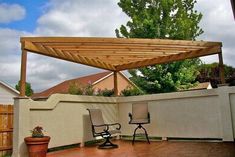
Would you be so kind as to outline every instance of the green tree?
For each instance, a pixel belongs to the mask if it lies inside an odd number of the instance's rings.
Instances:
[[[34,92],[32,88],[31,89],[31,84],[27,82],[26,83],[25,92],[26,96],[30,96],[33,95]],[[20,82],[19,80],[17,85],[15,85],[15,89],[19,91],[20,91]]]
[[[130,18],[130,19],[125,26],[123,25],[118,29],[115,30],[117,37],[134,38],[159,38],[164,39],[193,40],[197,39],[195,38],[204,32],[198,25],[202,17],[202,14],[197,12],[194,7],[196,0],[121,0],[118,4],[122,9]],[[156,65],[129,71],[132,76],[131,80],[139,86],[144,92],[149,93],[154,93],[175,91],[178,89],[183,89],[188,88],[194,85],[196,77],[198,73],[197,67],[200,63],[200,59],[192,59],[183,61],[175,62],[168,64]]]

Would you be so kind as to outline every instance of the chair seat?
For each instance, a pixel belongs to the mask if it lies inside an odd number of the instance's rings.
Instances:
[[[149,119],[132,119],[130,122],[130,124],[145,124],[149,123]]]
[[[121,131],[119,130],[111,130],[107,131],[112,135],[114,134],[121,133]]]

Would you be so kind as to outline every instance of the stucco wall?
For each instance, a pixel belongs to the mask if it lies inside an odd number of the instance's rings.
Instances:
[[[82,103],[74,103],[62,102],[58,104],[53,110],[53,112],[48,111],[44,111],[32,110],[30,113],[30,117],[32,117],[30,120],[30,126],[33,127],[39,125],[45,128],[47,134],[51,136],[51,141],[49,147],[55,147],[72,144],[79,143],[84,141],[88,141],[93,139],[92,137],[89,118],[87,108],[98,108],[102,109],[104,118],[106,122],[110,123],[118,121],[117,113],[117,105],[113,104],[109,104],[103,103],[105,104],[88,103],[90,104]]]
[[[0,104],[2,104],[13,105],[14,101],[14,100],[13,98],[17,96],[18,96],[18,95],[4,86],[0,83]]]
[[[148,96],[135,97],[131,98],[131,97],[120,100],[119,107],[119,120],[122,126],[122,134],[127,135],[132,135],[135,125],[130,126],[127,122],[129,121],[128,113],[131,113],[132,105],[133,100],[138,101],[144,101],[148,102],[149,110],[151,118],[151,124],[145,125],[148,131],[149,136],[166,137],[196,138],[222,138],[221,126],[220,119],[220,107],[218,103],[218,97],[214,91],[212,92],[208,91],[208,94],[207,92],[199,97],[195,96],[200,92],[175,93],[154,95],[150,97]],[[172,96],[170,100],[168,96]]]
[[[61,94],[56,94],[51,96],[48,100],[44,101],[34,101],[30,99],[17,99],[15,102],[15,109],[17,113],[15,114],[14,135],[14,141],[13,148],[14,152],[13,156],[27,157],[26,145],[24,143],[24,137],[30,136],[30,131],[36,126],[43,126],[46,132],[45,135],[51,136],[51,140],[49,144],[49,148],[85,142],[93,139],[91,132],[91,127],[88,114],[87,108],[100,108],[102,111],[104,119],[107,123],[113,123],[118,121],[118,110],[115,98],[111,98],[88,96],[81,96]]]
[[[145,126],[147,129],[150,136],[164,137],[197,138],[212,138],[221,139],[224,141],[234,141],[235,129],[234,131],[235,121],[235,87],[225,87],[227,86],[216,89],[191,91],[171,93],[139,96],[127,97],[106,97],[84,96],[57,94],[53,95],[45,101],[36,101],[26,98],[21,98],[15,99],[14,110],[14,132],[13,157],[27,157],[26,147],[24,143],[24,137],[29,136],[30,134],[29,130],[38,125],[44,126],[46,133],[52,137],[49,147],[54,147],[83,142],[92,139],[87,108],[98,108],[102,109],[105,121],[108,123],[116,122],[120,122],[122,126],[122,135],[132,135],[133,131],[136,126],[128,124],[129,120],[128,113],[131,112],[132,103],[137,102],[144,101],[148,102],[151,119],[151,123]]]
[[[122,134],[127,135],[132,135],[135,126],[130,127],[128,123],[128,112],[131,112],[131,106],[133,102],[144,101],[148,102],[149,106],[149,110],[151,117],[151,123],[146,126],[150,135],[150,136],[167,137],[194,138],[212,138],[221,139],[224,141],[234,141],[234,137],[235,133],[234,129],[235,123],[235,87],[230,87],[224,86],[217,89],[203,90],[161,94],[150,95],[120,98],[117,100],[119,108],[119,121],[122,125]]]
[[[233,129],[233,134],[235,138],[235,93],[231,93],[233,94],[230,94],[230,100],[231,104],[230,102],[231,106],[232,115]]]

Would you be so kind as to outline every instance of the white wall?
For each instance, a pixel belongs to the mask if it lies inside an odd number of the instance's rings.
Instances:
[[[136,126],[128,124],[129,120],[128,113],[131,112],[132,103],[142,101],[147,101],[149,105],[149,109],[151,117],[151,123],[145,126],[147,129],[150,136],[165,137],[196,138],[212,138],[221,139],[224,141],[234,141],[235,129],[234,131],[235,121],[235,87],[228,87],[224,86],[217,89],[190,91],[172,93],[127,97],[101,97],[58,94],[53,95],[45,101],[36,101],[26,98],[21,98],[15,99],[14,108],[14,132],[13,153],[13,157],[27,157],[26,147],[24,143],[24,137],[29,136],[30,134],[29,130],[33,129],[35,126],[40,125],[46,130],[46,134],[51,135],[51,141],[48,147],[54,147],[84,142],[92,139],[90,126],[87,108],[98,108],[102,109],[104,118],[107,123],[120,122],[122,126],[122,135],[132,135],[133,131]]]
[[[230,100],[231,104],[230,102],[231,106],[232,115],[233,129],[233,134],[235,138],[235,93],[231,93],[233,94],[230,94]]]
[[[98,108],[102,109],[103,114],[104,118],[108,123],[116,122],[118,121],[117,112],[117,105],[115,104],[99,103],[101,104],[91,103],[82,102],[74,103],[62,102],[57,104],[56,108],[54,108],[52,113],[50,110],[41,111],[35,110],[31,110],[30,115],[31,119],[30,120],[30,127],[32,128],[38,125],[43,126],[45,129],[47,134],[51,136],[51,141],[48,147],[56,147],[60,146],[73,144],[92,140],[92,137],[89,118],[87,108]]]
[[[0,83],[0,104],[13,105],[14,101],[14,100],[13,98],[19,95],[14,92],[10,90]]]
[[[46,130],[45,135],[48,135],[52,138],[49,144],[49,148],[85,142],[93,139],[91,132],[91,127],[88,114],[87,108],[100,108],[102,111],[104,119],[107,123],[113,123],[118,121],[118,109],[117,104],[115,98],[111,98],[88,96],[81,96],[61,94],[53,94],[48,100],[44,101],[34,101],[30,99],[24,98],[20,98],[15,101],[14,108],[16,113],[14,116],[15,121],[14,126],[14,131],[13,135],[14,140],[13,145],[13,157],[26,157],[27,155],[26,146],[24,142],[24,137],[30,136],[30,130],[37,126],[41,126]]]
[[[136,101],[146,101],[147,98],[151,120],[151,122],[149,125],[145,125],[148,131],[149,136],[166,137],[194,138],[222,138],[221,126],[220,119],[220,107],[218,103],[218,96],[216,96],[216,93],[211,95],[209,94],[198,97],[196,96],[194,97],[192,92],[188,93],[178,93],[164,94],[154,95],[148,100],[147,96],[143,96],[139,97],[120,100],[119,107],[119,120],[122,126],[122,134],[127,135],[132,135],[133,131],[136,126],[133,124],[130,130],[130,125],[127,122],[129,121],[128,112],[132,113],[131,110],[133,99]],[[198,92],[194,92],[195,95],[200,92],[196,91]],[[171,94],[171,99],[167,98]]]
[[[165,137],[193,138],[210,138],[221,139],[224,141],[234,141],[234,137],[235,133],[234,129],[235,123],[235,87],[230,87],[224,86],[217,89],[201,90],[170,93],[150,95],[130,97],[118,98],[119,114],[119,121],[122,125],[122,134],[127,135],[133,135],[133,130],[136,126],[131,127],[128,123],[129,119],[128,112],[131,112],[131,106],[133,102],[144,101],[148,102],[149,106],[149,110],[151,117],[151,123],[145,126],[147,129],[150,136]]]

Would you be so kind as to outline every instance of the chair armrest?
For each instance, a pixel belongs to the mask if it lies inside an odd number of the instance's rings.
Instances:
[[[132,114],[130,112],[128,115],[130,119],[131,121],[132,119]]]
[[[130,119],[129,122],[129,124],[131,124],[132,118],[132,114],[130,112],[128,115]]]

